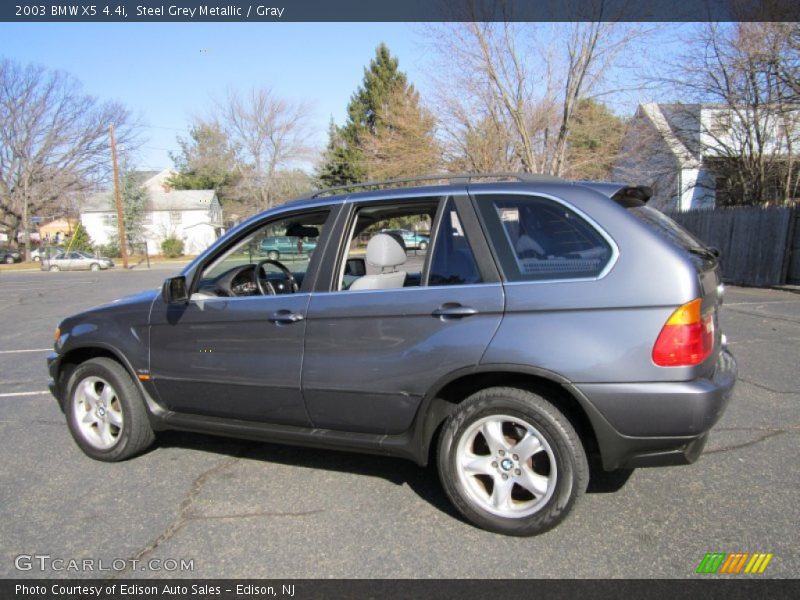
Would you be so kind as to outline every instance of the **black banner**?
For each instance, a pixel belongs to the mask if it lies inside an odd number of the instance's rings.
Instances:
[[[688,2],[668,0],[273,0],[259,4],[248,1],[202,2],[147,0],[88,1],[14,0],[0,3],[0,21],[17,22],[299,22],[452,21],[634,21],[664,22],[691,21],[800,21],[800,3],[796,0],[699,0]]]
[[[714,577],[692,580],[366,580],[199,580],[177,579],[108,580],[74,579],[52,580],[0,580],[0,595],[3,599],[34,600],[195,600],[203,599],[234,600],[279,599],[284,600],[347,599],[416,600],[420,598],[466,600],[478,600],[510,598],[539,598],[572,600],[577,597],[606,599],[631,598],[680,598],[690,595],[708,600],[728,600],[761,596],[774,600],[800,597],[800,582],[796,580],[772,580],[753,577],[727,578]]]

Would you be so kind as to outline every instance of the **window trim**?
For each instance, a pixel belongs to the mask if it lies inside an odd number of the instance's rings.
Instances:
[[[386,206],[399,205],[406,206],[414,204],[428,204],[437,203],[436,211],[431,226],[432,236],[436,230],[434,225],[439,217],[444,205],[451,194],[438,195],[385,198],[378,200],[367,200],[355,202],[348,202],[344,205],[348,211],[345,222],[338,234],[338,248],[333,247],[326,249],[326,252],[335,252],[335,259],[332,271],[333,275],[326,286],[315,289],[315,293],[341,293],[365,291],[381,291],[379,290],[343,290],[338,288],[338,277],[344,270],[348,249],[357,220],[357,216],[360,209],[373,206]],[[411,290],[420,289],[426,287],[427,271],[432,250],[433,236],[428,247],[430,251],[426,254],[419,286],[406,287],[389,289],[384,291]]]
[[[337,224],[341,208],[340,204],[321,203],[314,205],[267,215],[260,219],[255,220],[239,232],[225,244],[216,248],[199,263],[193,266],[193,272],[189,288],[189,298],[197,291],[203,273],[208,266],[248,236],[271,223],[300,215],[327,212],[323,230],[319,236],[317,248],[323,250],[323,252],[315,251],[310,261],[301,287],[295,295],[311,293],[314,289],[320,265],[328,239]],[[238,298],[234,296],[224,298],[229,300]],[[243,296],[239,298],[252,298],[252,296]]]
[[[512,190],[514,191],[469,192],[478,219],[485,235],[490,252],[501,275],[504,285],[564,283],[595,281],[605,278],[617,263],[620,253],[617,243],[599,223],[584,211],[572,204],[550,194],[539,192]],[[495,244],[491,243],[492,239],[489,225],[486,221],[480,202],[491,202],[488,197],[507,196],[523,196],[529,198],[539,198],[552,201],[578,215],[589,225],[608,243],[611,250],[611,256],[601,271],[596,275],[581,277],[544,278],[540,279],[513,279],[509,278]],[[511,252],[515,252],[512,247]]]

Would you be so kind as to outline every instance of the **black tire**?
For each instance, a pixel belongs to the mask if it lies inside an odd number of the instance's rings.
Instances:
[[[121,461],[140,453],[152,445],[155,437],[148,419],[143,398],[136,384],[123,366],[111,358],[99,357],[83,362],[71,372],[63,401],[63,406],[70,432],[78,445],[87,455],[97,460],[109,462]],[[76,396],[79,385],[85,382],[99,379],[110,384],[118,401],[123,420],[113,444],[106,448],[100,448],[89,440],[87,434],[83,433],[76,417],[76,405],[80,402]]]
[[[589,477],[589,467],[583,444],[570,422],[554,405],[535,393],[517,388],[497,387],[479,391],[462,402],[446,422],[440,437],[437,460],[440,480],[453,505],[472,523],[486,530],[513,536],[530,536],[548,531],[564,519],[587,488]],[[534,432],[537,439],[543,440],[542,449],[533,453],[537,458],[514,463],[509,460],[511,452],[506,451],[505,458],[498,463],[482,433],[476,433],[479,423],[498,420],[504,438],[511,448],[527,433]],[[486,443],[486,455],[479,458],[492,461],[483,465],[492,471],[492,476],[476,475],[460,468],[458,458],[459,445],[469,445]],[[500,475],[505,480],[511,479],[509,497],[510,508],[504,516],[490,512],[495,482]],[[525,475],[522,471],[536,472],[542,468],[539,464],[544,464],[543,479],[548,481],[547,492],[538,497],[519,485],[514,475]],[[485,486],[485,499],[475,482]],[[524,514],[514,514],[518,506],[524,511],[534,511]],[[505,437],[510,427],[511,438]],[[516,431],[520,439],[512,439]],[[556,481],[550,483],[554,472]],[[557,469],[552,471],[553,460]]]

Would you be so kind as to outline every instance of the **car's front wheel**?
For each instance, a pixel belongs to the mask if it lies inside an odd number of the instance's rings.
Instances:
[[[89,456],[99,460],[112,462],[126,459],[144,450],[152,444],[155,438],[149,423],[141,393],[127,371],[117,362],[108,358],[98,357],[82,363],[72,372],[67,385],[64,407],[70,431],[78,446]]]
[[[440,437],[438,467],[443,486],[451,501],[468,520],[482,528],[507,535],[528,536],[547,531],[564,519],[588,485],[589,467],[583,446],[572,424],[555,406],[539,395],[522,389],[497,387],[479,391],[461,403],[445,425]]]
[[[56,265],[52,265],[49,267],[49,271],[53,272],[57,272],[61,269]]]
[[[424,241],[423,241],[418,244],[418,249],[423,251],[427,249],[428,245],[428,243]]]
[[[92,263],[90,266],[90,270],[93,271],[99,271],[101,267],[100,266],[98,263]]]

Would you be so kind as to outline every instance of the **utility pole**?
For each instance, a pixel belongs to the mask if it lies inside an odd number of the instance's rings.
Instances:
[[[117,161],[116,144],[113,123],[109,127],[110,140],[112,157],[116,209],[117,213],[120,253],[123,262],[123,266],[127,271],[128,267],[128,258],[124,220],[121,196],[119,174]]]

